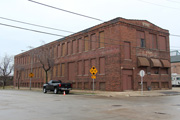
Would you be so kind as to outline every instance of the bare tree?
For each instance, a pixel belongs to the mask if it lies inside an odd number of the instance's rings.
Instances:
[[[13,61],[13,57],[11,56],[5,55],[2,59],[0,63],[0,76],[2,76],[3,88],[4,89],[6,85],[6,81],[12,72],[14,67]]]
[[[46,47],[48,46],[44,46],[40,49],[36,50],[35,54],[34,55],[40,63],[41,64],[44,71],[45,71],[46,79],[46,84],[48,81],[48,71],[49,71],[53,68],[54,64],[54,60],[52,55],[53,51],[52,53],[52,48]]]

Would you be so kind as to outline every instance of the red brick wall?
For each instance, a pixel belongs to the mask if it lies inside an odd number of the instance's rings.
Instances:
[[[52,68],[49,72],[49,79],[59,79],[65,82],[69,82],[73,83],[73,89],[92,89],[92,82],[91,75],[89,71],[93,63],[98,71],[95,81],[95,90],[120,91],[124,91],[122,79],[123,79],[123,70],[132,70],[132,74],[130,78],[132,77],[132,90],[138,90],[139,86],[140,78],[138,73],[143,68],[137,67],[137,56],[143,56],[149,58],[147,59],[153,58],[170,60],[169,51],[169,35],[168,31],[160,28],[146,21],[131,20],[121,19],[123,18],[118,18],[108,22],[98,25],[67,37],[53,42],[46,45],[54,48],[53,55],[56,64],[59,68],[56,69],[56,75],[54,77]],[[145,84],[147,89],[147,86],[153,86],[151,87],[157,89],[166,88],[171,88],[170,74],[170,70],[168,67],[168,74],[159,74],[157,75],[149,74],[144,77]],[[150,38],[150,34],[153,34],[157,36],[157,41],[159,40],[159,36],[165,36],[167,45],[166,50],[160,51],[158,45],[158,49],[151,49]],[[27,68],[25,79],[20,79],[24,86],[28,87],[29,83],[29,79],[27,75],[30,69],[30,60],[23,62],[23,65],[26,71]],[[141,31],[144,32],[145,38],[145,48],[138,47],[137,43],[137,31]],[[37,77],[32,79],[33,87],[42,87],[43,82],[45,82],[45,74],[43,74],[42,77]],[[15,56],[15,64],[22,64],[22,58],[27,58],[31,51]],[[57,75],[61,72],[57,72],[59,70],[61,71],[61,64],[65,63],[65,76]],[[128,42],[130,46],[129,51],[130,55],[127,60],[126,51],[124,44]],[[88,51],[85,51],[85,43],[84,38],[88,35]],[[82,61],[81,65],[82,68],[81,75],[78,74],[78,61]],[[100,33],[104,32],[100,35],[104,40],[104,46],[101,42],[101,48],[99,47]],[[33,64],[33,68],[39,68],[43,66],[37,61],[37,63]],[[66,45],[65,52],[65,56],[62,56],[62,44]],[[74,68],[71,70],[69,70],[69,63],[73,63]],[[146,72],[150,72],[152,67],[145,67]],[[89,72],[85,76],[85,63]],[[17,78],[15,74],[14,81],[14,85],[18,84],[17,83]],[[77,45],[77,49],[73,47],[73,40],[77,40],[74,45]],[[69,53],[67,49],[69,41],[71,48]],[[74,73],[72,78],[69,73],[70,71]],[[94,42],[95,41],[97,43],[91,43],[91,37]],[[102,57],[103,59],[103,63],[100,63]],[[17,73],[16,67],[14,73]],[[103,71],[104,75],[99,73]],[[104,63],[103,67],[99,66]],[[79,39],[83,40],[79,43]],[[82,48],[82,52],[78,50]],[[104,70],[100,70],[100,68],[104,68]],[[158,68],[160,72],[162,68]],[[93,35],[93,39],[91,36]]]

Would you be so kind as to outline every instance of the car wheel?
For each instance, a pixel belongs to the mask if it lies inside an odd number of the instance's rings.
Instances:
[[[58,92],[57,88],[54,88],[54,93],[57,94],[58,94]]]
[[[44,94],[45,93],[47,93],[47,91],[45,87],[43,89]]]
[[[69,91],[65,91],[66,94],[69,94]]]

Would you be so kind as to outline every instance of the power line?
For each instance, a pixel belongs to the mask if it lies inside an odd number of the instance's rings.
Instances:
[[[97,18],[91,17],[77,13],[66,10],[59,8],[55,7],[45,4],[41,3],[31,0],[28,1],[33,2],[44,6],[56,9],[66,12],[70,13],[81,16],[86,17],[92,19],[93,19],[103,22],[105,21]],[[137,0],[139,1],[151,4],[156,5],[163,7],[166,7],[180,10],[180,9],[166,6],[161,5],[149,2],[148,2],[141,0]],[[176,35],[170,34],[172,36],[180,37],[180,35]]]
[[[30,29],[16,26],[6,24],[0,23],[0,25],[11,27],[25,30],[36,32],[46,34],[57,36],[64,37],[65,37],[67,36],[55,34],[41,31]]]
[[[180,35],[170,34],[170,36],[180,37]]]
[[[63,11],[69,13],[73,14],[84,17],[92,19],[103,22],[105,21],[97,18],[96,18],[85,15],[77,13],[67,10],[59,8],[52,6],[42,3],[31,0],[28,0],[28,1],[36,3],[44,6],[52,8]]]
[[[167,0],[167,1],[180,4],[180,2],[172,0]]]
[[[25,24],[26,24],[39,27],[50,29],[64,32],[73,33],[75,33],[70,31],[58,29],[50,27],[48,27],[40,25],[30,23],[17,20],[15,20],[3,17],[0,17],[0,19],[8,20],[11,21],[20,23]]]
[[[164,7],[172,9],[180,10],[179,8],[177,8],[166,6],[154,3],[145,1],[143,0],[138,0],[138,1],[150,4],[162,7]]]

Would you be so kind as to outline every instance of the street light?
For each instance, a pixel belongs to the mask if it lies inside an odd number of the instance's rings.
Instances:
[[[32,70],[33,62],[33,54],[32,50],[31,50],[30,54],[31,58],[31,73],[29,74],[32,74]],[[31,91],[31,86],[32,76],[30,78],[30,89]],[[32,49],[34,48],[32,46],[28,46],[29,49]],[[22,52],[26,50],[21,50]]]

